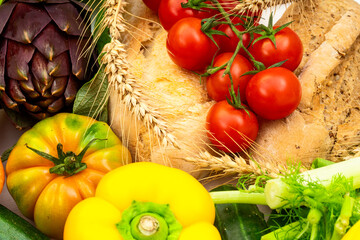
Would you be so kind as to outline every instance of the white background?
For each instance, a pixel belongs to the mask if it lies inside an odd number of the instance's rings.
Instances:
[[[22,132],[16,129],[10,122],[5,115],[3,111],[4,110],[0,110],[0,154],[8,148],[14,145],[22,133]],[[13,211],[21,215],[14,202],[8,192],[6,188],[6,183],[1,194],[0,195],[0,204],[1,204],[8,207],[9,208]],[[281,15],[283,12],[284,8],[279,8],[276,12],[275,18],[274,20],[278,19]],[[267,21],[266,19],[268,14],[266,12],[264,18],[263,22],[266,23]],[[355,0],[359,3],[360,3],[360,0]]]

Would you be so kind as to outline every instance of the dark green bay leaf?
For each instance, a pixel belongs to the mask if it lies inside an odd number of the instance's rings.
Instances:
[[[101,68],[92,80],[84,84],[78,92],[75,99],[73,109],[73,113],[92,117],[101,121],[107,122],[108,118],[108,113],[107,111],[109,94],[108,93],[108,82],[105,74]]]

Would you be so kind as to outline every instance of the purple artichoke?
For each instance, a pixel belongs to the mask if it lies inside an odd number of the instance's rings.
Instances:
[[[70,110],[80,85],[89,77],[86,71],[89,58],[82,56],[82,51],[89,41],[90,35],[89,29],[84,29],[80,13],[82,8],[81,3],[71,0],[10,0],[0,6],[0,97],[3,107],[18,112],[27,113],[37,119],[42,119],[61,111]]]

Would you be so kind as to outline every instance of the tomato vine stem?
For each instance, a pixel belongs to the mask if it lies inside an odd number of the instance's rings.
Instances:
[[[223,76],[228,75],[231,83],[229,90],[230,95],[231,99],[227,99],[228,103],[237,109],[243,109],[249,114],[246,107],[241,103],[240,93],[239,88],[237,93],[235,92],[232,75],[231,74],[231,67],[233,63],[235,58],[241,49],[243,49],[246,53],[251,55],[247,50],[245,46],[243,44],[243,34],[248,33],[248,29],[247,31],[240,32],[233,23],[230,18],[228,13],[224,10],[220,3],[216,0],[212,0],[212,1],[223,16],[233,32],[234,32],[239,39],[239,42],[232,56],[229,61],[225,64],[226,67]],[[253,62],[254,58],[251,56],[252,60]]]
[[[253,44],[258,41],[265,38],[269,38],[276,47],[275,34],[288,26],[291,22],[285,24],[274,29],[273,24],[273,15],[271,14],[269,19],[268,26],[262,25],[256,26],[252,20],[254,17],[244,16],[245,20],[239,23],[245,27],[245,31],[240,31],[232,21],[230,16],[241,17],[240,15],[225,11],[221,4],[218,0],[211,0],[212,3],[224,18],[220,22],[218,17],[213,17],[202,20],[202,26],[201,30],[219,47],[216,41],[214,40],[213,35],[223,35],[228,37],[226,34],[213,28],[221,24],[227,24],[239,40],[232,56],[229,61],[221,66],[215,67],[211,65],[204,74],[199,76],[208,76],[215,73],[220,70],[225,69],[223,76],[228,75],[230,80],[230,85],[229,89],[230,99],[227,99],[228,103],[237,109],[246,109],[246,107],[242,105],[240,98],[240,91],[236,91],[231,73],[231,67],[236,57],[241,50],[245,52],[248,58],[252,63],[254,67],[255,71],[250,71],[242,75],[253,75],[268,68],[261,62],[257,61],[244,44],[243,39],[243,34],[250,34],[250,44]],[[182,7],[187,7],[195,9],[199,9],[203,4],[204,6],[206,0],[189,0],[186,4],[182,4]],[[286,61],[282,61],[271,66],[269,68],[281,66]],[[258,34],[261,36],[253,41],[254,33]]]

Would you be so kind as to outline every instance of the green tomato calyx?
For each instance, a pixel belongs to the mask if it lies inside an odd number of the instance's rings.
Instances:
[[[54,163],[55,165],[54,167],[50,168],[49,172],[52,173],[65,176],[71,176],[76,174],[86,169],[87,167],[86,163],[83,163],[82,160],[86,152],[92,143],[98,140],[107,140],[105,139],[92,139],[77,156],[73,151],[63,152],[63,145],[60,143],[58,143],[57,148],[58,157],[57,158],[49,154],[30,147],[26,143],[26,147],[28,148],[42,157]]]
[[[181,224],[177,220],[171,210],[168,204],[160,204],[149,202],[138,202],[134,201],[129,208],[128,208],[123,212],[121,221],[115,225],[122,236],[125,240],[177,240],[181,232],[182,228]]]

